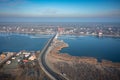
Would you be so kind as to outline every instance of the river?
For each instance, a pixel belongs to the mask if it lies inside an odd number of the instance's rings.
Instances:
[[[64,48],[59,52],[64,53],[69,53],[70,55],[77,56],[81,56],[94,57],[98,59],[99,60],[104,59],[109,60],[115,62],[120,62],[120,38],[104,37],[88,36],[80,36],[66,35],[62,35],[64,36],[60,36],[59,39],[61,39],[69,45],[69,47],[65,48]],[[18,52],[22,50],[33,51],[41,50],[44,46],[45,44],[52,35],[41,35],[37,34],[35,35],[19,34],[2,34],[4,33],[0,34],[0,52],[6,52],[10,51],[14,52]]]
[[[20,34],[14,34],[16,33],[9,34],[4,33],[0,34],[0,52],[8,52],[9,51],[14,52],[18,52],[22,50],[30,51],[34,51],[41,50],[44,46],[45,44],[51,36],[52,35],[36,35],[38,34],[34,35]]]
[[[115,62],[120,62],[120,38],[105,37],[89,36],[75,36],[69,35],[65,35],[58,38],[61,39],[68,44],[69,44],[69,47],[65,48],[64,48],[59,52],[64,53],[69,53],[70,55],[77,56],[81,56],[94,57],[98,59],[99,60],[106,59],[104,60],[109,60]]]

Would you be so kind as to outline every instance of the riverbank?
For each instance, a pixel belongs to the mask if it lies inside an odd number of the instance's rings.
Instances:
[[[80,78],[84,80],[88,80],[91,77],[92,80],[107,80],[105,79],[114,80],[119,80],[120,78],[118,75],[119,73],[120,75],[120,63],[115,63],[110,61],[104,60],[100,61],[102,62],[98,62],[98,61],[96,58],[92,57],[84,57],[72,56],[66,53],[60,53],[59,51],[63,48],[68,47],[68,43],[67,45],[64,41],[56,40],[55,40],[51,47],[52,47],[52,49],[48,55],[47,56],[47,60],[48,58],[50,65],[51,63],[52,68],[56,69],[60,73],[67,77],[71,80],[76,80],[80,79]],[[109,77],[110,76],[112,77]]]
[[[65,43],[65,42],[58,40],[56,40],[53,44],[52,46],[54,46],[54,48],[50,53],[51,56],[58,59],[66,61],[75,61],[79,63],[81,62],[85,62],[93,64],[100,64],[106,66],[104,65],[114,67],[120,67],[120,63],[119,63],[115,62],[117,63],[111,61],[105,60],[101,60],[101,62],[97,62],[99,61],[95,58],[93,57],[81,57],[69,55],[68,53],[61,53],[59,52],[62,48],[69,47],[68,44]],[[54,43],[55,43],[55,44],[54,45]]]

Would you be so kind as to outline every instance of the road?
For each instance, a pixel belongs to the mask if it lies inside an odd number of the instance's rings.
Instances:
[[[49,47],[53,41],[57,34],[56,34],[50,39],[49,40],[45,46],[42,50],[39,56],[38,60],[41,67],[46,74],[53,80],[66,80],[64,77],[59,74],[58,74],[53,71],[52,72],[52,68],[51,70],[46,63],[45,58],[47,51]]]

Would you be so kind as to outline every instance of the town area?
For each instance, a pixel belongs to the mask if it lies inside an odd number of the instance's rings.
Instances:
[[[0,55],[0,80],[42,80],[40,79],[47,80],[45,79],[50,80],[41,69],[36,58],[37,54],[41,53],[38,51],[37,52],[31,51],[32,52],[25,51],[21,51],[17,53],[13,52],[4,52],[1,54]]]
[[[0,33],[16,33],[31,34],[53,34],[57,31],[61,32],[59,33],[62,34],[66,35],[67,34],[80,36],[78,35],[90,35],[105,36],[120,37],[120,24],[118,23],[104,23],[106,22],[102,23],[86,23],[70,22],[72,23],[65,22],[57,23],[48,22],[44,23],[0,23]]]

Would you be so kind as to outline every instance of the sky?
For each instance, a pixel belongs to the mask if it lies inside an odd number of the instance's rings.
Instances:
[[[35,22],[57,22],[61,21],[66,22],[101,22],[120,22],[120,0],[0,0],[0,22]]]

